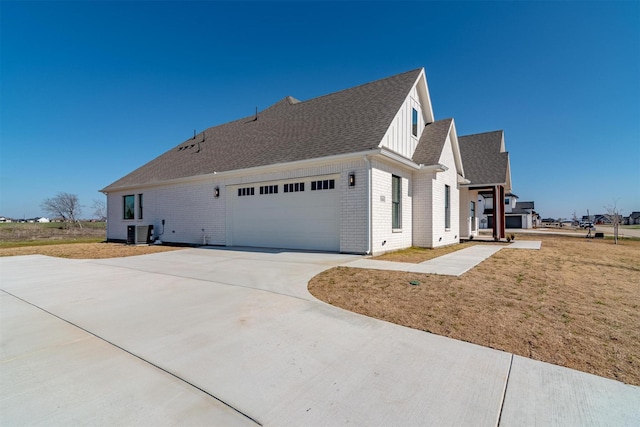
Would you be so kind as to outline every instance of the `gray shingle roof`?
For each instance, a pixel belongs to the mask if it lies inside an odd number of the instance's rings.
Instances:
[[[394,117],[423,69],[417,69],[390,77],[302,102],[291,97],[287,97],[259,113],[257,120],[252,116],[210,128],[197,136],[184,142],[108,186],[102,191],[108,191],[200,175],[358,152],[377,148]]]
[[[452,118],[445,119],[436,121],[427,125],[424,129],[419,142],[412,159],[416,164],[433,165],[438,163],[453,120]]]
[[[534,202],[532,201],[528,201],[530,202],[516,202],[516,209],[534,209]]]
[[[465,177],[471,181],[471,186],[477,186],[487,184],[508,184],[509,153],[502,151],[503,131],[496,131],[465,136],[458,137],[459,146],[463,165],[464,165]]]

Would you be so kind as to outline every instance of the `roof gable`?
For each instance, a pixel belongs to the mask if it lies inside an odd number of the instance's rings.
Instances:
[[[456,167],[459,175],[465,176],[462,160],[460,155],[460,151],[458,139],[455,127],[455,122],[453,118],[449,118],[426,124],[417,147],[412,158],[415,163],[429,166],[438,164],[441,160],[443,150],[448,136],[451,143]]]
[[[465,177],[471,181],[470,186],[502,184],[506,186],[508,192],[511,187],[511,183],[509,159],[509,154],[505,150],[503,130],[458,137],[462,162],[465,169]]]
[[[104,192],[125,188],[220,172],[312,159],[371,150],[376,148],[406,97],[423,70],[418,69],[305,101],[299,101],[291,97],[287,97],[255,115],[210,128],[192,138],[187,140],[103,189]]]
[[[430,165],[434,165],[438,163],[447,137],[449,134],[453,120],[452,118],[448,118],[430,123],[425,126],[412,159],[417,164]]]

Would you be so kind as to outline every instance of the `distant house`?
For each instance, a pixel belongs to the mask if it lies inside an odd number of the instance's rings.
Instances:
[[[52,222],[47,218],[43,217],[39,217],[35,219],[35,222],[40,223],[47,223]]]
[[[534,201],[520,202],[517,201],[517,196],[513,195],[508,202],[505,198],[506,216],[507,228],[520,228],[529,229],[537,227],[539,224],[537,223],[538,217],[534,209]]]
[[[507,193],[504,198],[505,226],[512,229],[529,229],[538,227],[541,223],[540,216],[534,211],[534,201],[518,202],[518,195],[511,193]],[[478,200],[478,204],[481,210],[481,228],[492,228],[493,224],[493,194],[480,192]]]
[[[545,218],[541,219],[541,225],[544,227],[559,227],[561,223],[556,219],[552,218]]]
[[[435,247],[457,243],[464,237],[477,234],[479,210],[476,205],[479,195],[490,194],[499,201],[511,190],[509,158],[502,131],[458,137],[454,119],[435,120],[424,69],[407,72],[302,102],[289,96],[255,115],[210,128],[185,141],[101,190],[107,195],[107,239],[111,241],[129,240],[131,231],[152,225],[154,235],[165,242],[176,243],[285,248],[373,254],[414,246]],[[493,209],[493,233],[500,238],[505,236],[505,207],[499,202]]]
[[[630,225],[640,224],[640,211],[633,211],[629,216],[625,218],[625,224]]]
[[[604,214],[595,214],[597,215],[593,215],[595,224],[611,224],[611,220],[609,216],[610,215]]]
[[[11,218],[1,217],[0,218],[0,223],[11,223],[12,221],[12,219]]]

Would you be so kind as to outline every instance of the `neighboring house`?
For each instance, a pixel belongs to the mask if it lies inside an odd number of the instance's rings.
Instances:
[[[541,220],[542,226],[550,226],[559,227],[560,225],[560,221],[559,223],[558,219],[550,218],[544,218]]]
[[[39,217],[35,219],[36,222],[41,223],[48,223],[51,221],[47,218],[43,217]]]
[[[4,217],[0,217],[0,223],[11,223],[12,221],[12,219]]]
[[[528,229],[537,228],[541,223],[540,215],[535,212],[535,206],[533,201],[522,202],[518,202],[518,196],[512,193],[507,193],[504,198],[503,203],[505,218],[505,227],[511,229]],[[478,215],[480,228],[493,228],[493,218],[494,214],[493,199],[493,192],[481,191],[478,195]]]
[[[593,215],[583,215],[581,221],[582,222],[590,222],[594,223],[595,221],[595,216]]]
[[[625,218],[625,224],[629,225],[640,224],[640,211],[633,211],[629,216]]]
[[[414,246],[433,247],[458,243],[461,237],[477,233],[475,201],[479,192],[492,191],[502,197],[511,187],[508,154],[505,150],[502,131],[458,138],[453,118],[435,121],[424,69],[418,69],[306,101],[287,97],[255,115],[210,128],[198,134],[101,190],[107,195],[107,240],[127,241],[134,226],[144,229],[151,224],[156,238],[173,243],[286,248],[372,254]],[[499,205],[496,235],[504,237],[504,209]]]
[[[534,209],[535,207],[533,201],[521,202],[517,201],[518,197],[516,195],[512,195],[512,197],[508,197],[505,199],[506,219],[506,228],[527,229],[536,228],[538,225],[537,221],[538,217]]]
[[[608,214],[597,214],[595,215],[594,216],[595,220],[594,221],[595,224],[611,224],[611,219],[610,219]]]

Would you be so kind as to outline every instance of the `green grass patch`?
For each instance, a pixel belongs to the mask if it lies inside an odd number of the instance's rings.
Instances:
[[[106,241],[104,238],[87,237],[83,237],[81,238],[55,239],[41,240],[19,241],[15,242],[9,241],[0,241],[0,248],[17,248],[21,247],[42,246],[47,246],[64,244],[87,243],[98,243]]]
[[[80,228],[77,224],[74,225],[70,223],[55,222],[43,223],[30,223],[13,222],[9,223],[0,223],[0,230],[25,229],[44,229],[42,230],[53,229]],[[81,221],[82,228],[97,229],[106,229],[106,222],[99,222]]]

